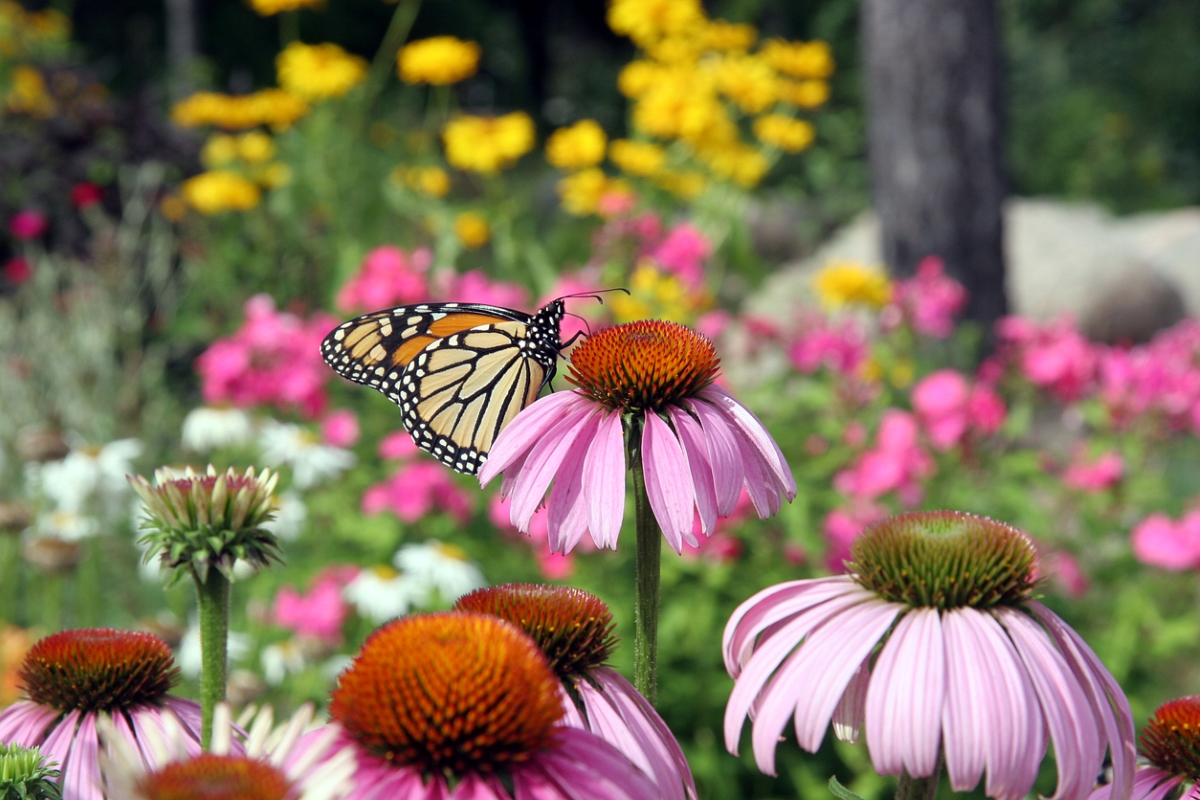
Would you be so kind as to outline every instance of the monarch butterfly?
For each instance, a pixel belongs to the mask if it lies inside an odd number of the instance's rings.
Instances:
[[[418,446],[461,474],[475,474],[485,461],[497,435],[519,412],[534,401],[556,372],[556,361],[567,344],[562,343],[558,327],[565,314],[563,300],[558,298],[531,315],[503,307],[470,303],[429,303],[399,307],[367,314],[342,324],[325,338],[320,349],[326,362],[344,378],[378,389],[402,409],[404,426]]]

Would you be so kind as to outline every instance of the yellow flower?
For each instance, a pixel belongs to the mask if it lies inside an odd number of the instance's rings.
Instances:
[[[259,183],[269,189],[277,188],[289,184],[292,178],[292,169],[287,163],[275,162],[266,165],[257,171],[256,178]]]
[[[735,50],[747,50],[753,45],[757,38],[757,31],[752,25],[728,23],[722,20],[716,20],[708,23],[703,29],[703,37],[708,47],[714,50],[730,51]]]
[[[465,248],[472,250],[477,249],[487,243],[490,239],[490,228],[486,220],[477,213],[468,211],[460,214],[454,220],[454,230],[456,235]]]
[[[601,199],[610,188],[610,180],[600,168],[589,168],[571,174],[558,181],[557,188],[564,210],[575,216],[586,216],[597,212]]]
[[[666,151],[661,147],[652,143],[629,140],[614,140],[609,147],[609,159],[623,171],[632,175],[647,177],[655,175],[661,172],[666,162]]]
[[[313,45],[293,42],[276,56],[276,66],[279,84],[283,89],[306,99],[315,100],[342,96],[365,78],[368,66],[365,59],[350,54],[337,45],[329,43]]]
[[[432,197],[442,197],[449,193],[451,186],[450,178],[446,171],[438,167],[424,167],[406,168],[398,165],[393,171],[391,176],[394,183],[401,185],[406,185]]]
[[[532,119],[524,112],[514,112],[500,117],[462,116],[447,122],[442,131],[447,161],[456,168],[488,174],[511,165],[535,145],[535,131]]]
[[[551,165],[564,170],[571,170],[594,166],[602,161],[604,157],[607,141],[604,131],[596,121],[589,119],[578,122],[574,125],[556,130],[548,139],[545,146],[546,159]]]
[[[706,163],[715,175],[734,182],[744,188],[752,188],[757,185],[765,174],[769,166],[764,156],[754,147],[735,142],[725,147],[709,149],[699,153],[700,158]]]
[[[286,128],[308,112],[308,105],[300,98],[281,89],[266,89],[249,95],[235,96],[209,92],[196,93],[175,105],[171,111],[172,122],[182,127],[214,126],[229,130],[242,130],[268,124],[279,131]]]
[[[262,16],[270,16],[285,11],[291,11],[303,8],[323,8],[325,0],[249,0],[251,6],[255,12]]]
[[[184,182],[182,189],[183,198],[190,206],[205,215],[212,215],[229,210],[246,210],[254,207],[260,202],[261,196],[260,191],[255,184],[238,174],[227,170],[213,170],[193,177]]]
[[[683,200],[693,200],[703,192],[707,184],[707,180],[703,174],[689,171],[690,172],[666,172],[659,176],[656,181],[660,186]]]
[[[269,160],[275,156],[276,150],[274,140],[268,135],[260,131],[252,131],[239,136],[236,141],[237,152],[244,161],[251,164],[259,164]]]
[[[412,84],[448,85],[464,80],[476,73],[481,52],[480,46],[474,42],[464,41],[452,36],[437,36],[409,43],[400,50],[397,56],[398,75],[402,81]]]
[[[712,147],[738,140],[737,126],[729,117],[724,105],[717,96],[712,82],[707,75],[692,69],[679,68],[663,74],[655,85],[635,102],[632,115],[633,126],[641,132],[663,139],[680,138],[696,148]]]
[[[779,82],[779,89],[780,99],[793,104],[801,108],[816,108],[827,101],[830,93],[829,84],[822,80],[785,81]]]
[[[830,263],[814,276],[814,287],[818,297],[825,306],[835,310],[843,306],[854,304],[864,305],[878,309],[890,302],[892,294],[892,285],[887,275],[882,269],[851,261],[835,261]]]
[[[777,71],[797,78],[808,79],[826,79],[834,73],[834,62],[829,45],[825,41],[799,42],[791,42],[775,39],[764,43],[759,54]]]
[[[612,0],[607,15],[608,26],[615,32],[628,37],[642,47],[664,37],[678,34],[703,23],[705,19],[704,12],[699,0]]]
[[[630,295],[614,295],[611,306],[615,321],[619,323],[648,318],[654,318],[683,323],[692,322],[696,314],[710,305],[709,298],[702,292],[691,292],[677,276],[660,270],[648,261],[641,261],[630,276],[629,287]]]
[[[754,120],[753,128],[755,135],[763,142],[790,153],[800,152],[811,144],[815,136],[815,130],[811,123],[778,114],[768,114]]]
[[[744,112],[750,114],[759,113],[775,103],[778,98],[778,78],[768,63],[757,57],[737,55],[722,59],[716,73],[717,84],[720,92],[730,99]]]
[[[627,64],[618,75],[618,90],[627,97],[634,98],[641,96],[655,84],[664,71],[662,66],[651,61],[635,60]]]
[[[234,161],[238,155],[238,146],[235,138],[227,134],[214,134],[207,139],[200,155],[201,162],[207,169],[214,169]]]
[[[42,75],[37,69],[27,66],[18,66],[12,71],[11,78],[12,86],[6,98],[8,109],[15,113],[23,113],[38,118],[46,118],[54,113],[54,103],[47,91],[45,81]]]

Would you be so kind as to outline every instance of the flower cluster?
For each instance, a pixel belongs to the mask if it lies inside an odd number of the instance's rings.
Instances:
[[[343,96],[365,78],[368,66],[365,59],[350,54],[337,45],[329,43],[309,45],[294,41],[276,56],[276,67],[279,84],[283,90],[308,101],[317,101]]]
[[[371,250],[364,258],[358,272],[340,288],[336,297],[335,306],[341,311],[371,311],[398,305],[414,304],[428,297],[428,285],[426,275],[432,262],[432,253],[426,248],[419,248],[409,253],[394,245],[384,245]]]
[[[266,125],[276,130],[285,130],[309,112],[309,106],[303,99],[282,89],[264,89],[250,94],[235,96],[211,92],[199,92],[179,102],[172,108],[171,119],[175,124],[186,128],[211,126],[227,130],[244,130]]]
[[[449,36],[438,36],[412,42],[404,46],[397,54],[397,66],[400,79],[407,83],[417,84],[446,85],[459,82],[474,75],[478,67],[481,50],[478,44]]]
[[[514,112],[497,117],[486,117],[463,115],[447,122],[442,131],[446,159],[453,166],[462,170],[490,174],[511,166],[523,155],[533,148],[535,137],[535,129],[532,119],[523,112]]]

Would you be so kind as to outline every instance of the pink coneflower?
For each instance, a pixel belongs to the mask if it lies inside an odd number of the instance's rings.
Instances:
[[[1144,760],[1137,768],[1133,782],[1133,792],[1128,800],[1158,800],[1177,795],[1176,789],[1187,782],[1193,784],[1182,796],[1191,798],[1196,796],[1196,782],[1200,780],[1200,696],[1187,696],[1170,701],[1159,707],[1143,729],[1139,738],[1139,750]],[[1111,800],[1113,784],[1098,788],[1091,796],[1091,800]]]
[[[734,753],[747,715],[754,711],[752,744],[759,769],[773,774],[775,750],[787,721],[794,718],[798,744],[815,753],[831,721],[838,738],[853,740],[865,721],[867,746],[877,773],[921,778],[936,776],[941,752],[954,791],[970,791],[987,771],[986,794],[998,800],[1017,800],[1029,794],[1049,740],[1053,742],[1058,773],[1057,800],[1081,800],[1091,792],[1109,749],[1120,798],[1127,798],[1133,781],[1134,737],[1131,710],[1119,686],[1085,642],[1046,606],[1032,600],[1036,552],[1028,536],[1002,523],[958,512],[922,512],[895,516],[866,528],[853,545],[849,575],[785,583],[760,592],[737,608],[724,633],[726,669],[737,679],[725,715],[726,745]]]
[[[305,705],[285,724],[273,729],[273,712],[268,705],[254,716],[247,735],[233,726],[227,704],[217,705],[212,751],[196,754],[179,747],[179,728],[169,724],[154,733],[140,752],[128,743],[106,717],[98,725],[106,747],[101,758],[110,800],[179,800],[183,798],[218,800],[333,800],[347,796],[350,790],[350,777],[356,767],[352,751],[343,751],[336,757],[321,761],[338,731],[332,727],[310,731],[313,715],[312,705]],[[244,748],[239,740],[243,735],[246,739]]]
[[[564,688],[559,694],[565,712],[564,724],[594,733],[617,748],[657,783],[661,800],[683,800],[697,796],[689,766],[675,738],[652,706],[625,678],[604,663],[617,646],[612,615],[606,604],[595,596],[575,588],[525,584],[510,584],[478,590],[459,599],[454,609],[496,616],[520,628],[538,643]]]
[[[549,539],[551,551],[568,553],[587,531],[599,547],[615,548],[624,515],[626,455],[625,426],[644,473],[650,508],[671,548],[680,553],[684,542],[699,544],[691,529],[697,510],[705,536],[713,532],[717,517],[732,514],[744,485],[760,518],[771,515],[796,494],[796,485],[782,453],[760,421],[731,394],[714,383],[720,362],[710,341],[681,325],[656,320],[635,322],[604,329],[589,337],[573,352],[570,380],[580,388],[550,395],[525,408],[501,433],[479,475],[483,485],[505,472],[502,494],[512,498],[511,520],[523,532],[548,490]]]
[[[200,753],[201,709],[197,703],[167,694],[179,677],[168,644],[150,633],[105,629],[82,629],[59,632],[41,640],[29,650],[18,674],[28,698],[0,712],[0,742],[40,747],[43,756],[59,764],[64,800],[101,800],[97,721],[101,714],[111,715],[116,731],[135,751],[145,746],[146,739],[167,724],[166,718],[175,717],[182,731],[181,744],[189,753]]]
[[[343,728],[334,745],[336,753],[350,748],[359,760],[350,797],[360,800],[389,797],[422,800],[643,800],[657,796],[658,789],[627,757],[593,733],[559,724],[564,714],[559,683],[545,655],[528,635],[498,618],[481,614],[453,612],[400,618],[376,630],[344,673],[331,697],[330,716]]]

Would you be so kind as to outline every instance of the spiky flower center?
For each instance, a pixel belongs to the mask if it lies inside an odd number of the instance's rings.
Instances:
[[[170,763],[158,771],[145,776],[138,782],[138,793],[146,800],[293,800],[297,795],[291,784],[282,772],[264,761],[239,756],[204,753],[187,760]]]
[[[1158,708],[1141,732],[1138,749],[1154,765],[1172,774],[1185,776],[1194,781],[1200,780],[1200,696],[1187,696],[1170,701]]]
[[[575,588],[528,584],[509,584],[477,590],[459,599],[455,605],[457,610],[488,614],[504,619],[529,634],[544,652],[556,674],[564,681],[583,675],[606,661],[616,644],[612,614],[605,603],[593,595]]]
[[[615,326],[601,330],[590,336],[572,352],[569,380],[598,402],[623,412],[656,411],[694,396],[713,381],[718,373],[719,361],[712,343],[703,336],[680,324],[656,320],[645,320]]]
[[[1016,605],[1030,598],[1035,586],[1036,551],[1028,536],[1012,526],[979,516],[953,511],[903,513],[877,522],[864,529],[852,544],[850,569],[857,582],[888,600],[914,607],[931,607],[943,610],[958,607],[988,608],[1000,605]]]
[[[382,758],[421,769],[426,774],[449,772],[453,775],[501,772],[552,746],[554,726],[563,713],[558,694],[558,682],[545,657],[530,636],[496,617],[464,612],[449,612],[398,619],[381,627],[370,636],[331,696],[330,713],[361,745]]]
[[[65,711],[78,709],[84,711],[120,709],[157,702],[179,681],[179,669],[174,667],[172,653],[166,642],[151,633],[109,629],[80,629],[60,632],[40,640],[27,653],[18,674],[30,701]]]

